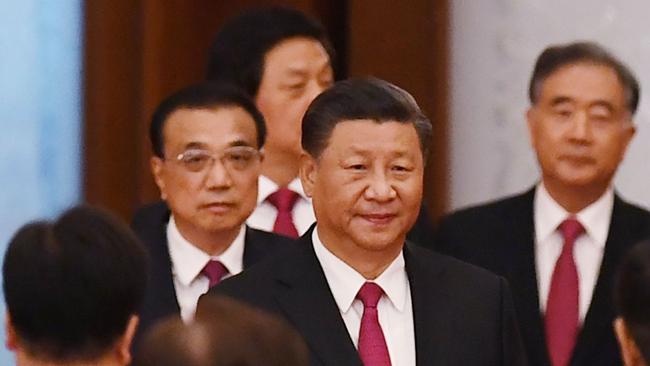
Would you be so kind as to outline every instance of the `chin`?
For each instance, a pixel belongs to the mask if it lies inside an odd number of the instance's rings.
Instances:
[[[374,252],[380,252],[385,251],[389,249],[394,246],[396,242],[401,241],[398,235],[383,233],[364,233],[354,238],[358,246],[366,250]],[[403,246],[403,241],[399,244]]]

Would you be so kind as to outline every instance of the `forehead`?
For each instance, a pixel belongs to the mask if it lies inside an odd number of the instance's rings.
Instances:
[[[293,71],[304,71],[312,69],[318,71],[331,68],[330,61],[328,53],[320,42],[316,39],[305,37],[293,37],[281,41],[268,50],[264,57],[264,67],[263,78],[273,76],[279,72],[289,73]]]
[[[183,149],[190,145],[200,145],[206,148],[219,149],[229,146],[236,142],[240,144],[244,143],[256,147],[257,132],[255,123],[251,115],[242,108],[237,106],[229,106],[210,109],[190,109],[184,108],[174,111],[168,118],[163,129],[163,134],[165,149],[176,151]]]
[[[383,121],[380,123],[373,120],[346,120],[336,124],[331,134],[324,152],[331,151],[348,154],[366,153],[392,155],[394,154],[417,155],[421,155],[420,144],[418,136],[413,123],[403,123],[395,121]]]
[[[563,97],[588,103],[598,101],[603,101],[608,102],[615,106],[619,106],[623,107],[625,102],[624,93],[624,88],[614,69],[608,66],[604,65],[589,63],[575,63],[560,67],[548,76],[541,84],[539,98],[540,102],[549,101],[555,98]]]

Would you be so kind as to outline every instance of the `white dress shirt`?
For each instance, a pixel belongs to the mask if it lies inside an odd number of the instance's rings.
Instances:
[[[199,297],[207,292],[209,288],[209,279],[200,273],[210,260],[218,260],[230,271],[224,278],[238,274],[243,270],[243,259],[245,236],[245,225],[242,226],[237,236],[229,247],[219,256],[211,256],[186,240],[179,232],[172,215],[166,228],[169,252],[172,264],[172,272],[177,301],[180,307],[181,317],[186,324],[193,319]]]
[[[583,322],[589,308],[600,269],[610,224],[614,200],[613,190],[610,188],[596,201],[581,211],[574,215],[584,228],[586,232],[576,240],[573,250],[579,279],[579,320]],[[558,226],[571,215],[553,199],[543,185],[539,184],[536,189],[534,201],[535,253],[540,311],[545,312],[552,276],[556,262],[560,255],[564,242],[562,235],[558,230]]]
[[[379,320],[387,344],[392,366],[414,366],[416,362],[416,354],[411,291],[406,271],[403,254],[401,253],[384,272],[372,281],[380,286],[385,293],[380,299],[377,307]],[[363,303],[355,297],[362,286],[367,280],[355,270],[328,250],[321,241],[318,235],[318,226],[312,235],[314,249],[339,310],[354,346],[358,347],[360,324],[364,308]]]
[[[248,226],[260,230],[272,232],[278,212],[275,206],[266,200],[273,193],[278,190],[279,186],[267,177],[260,175],[258,182],[258,204],[256,208],[250,216],[247,221]],[[299,197],[292,210],[292,219],[297,230],[300,235],[304,234],[315,221],[311,199],[305,195],[301,182],[297,178],[290,182],[287,188],[297,193]]]

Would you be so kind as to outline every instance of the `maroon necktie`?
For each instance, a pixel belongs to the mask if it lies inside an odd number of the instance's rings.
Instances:
[[[292,210],[299,197],[297,193],[287,188],[280,188],[266,199],[277,209],[277,215],[274,226],[273,232],[293,238],[298,238],[299,235],[292,218]]]
[[[553,273],[548,297],[545,317],[546,339],[552,366],[565,366],[569,364],[576,341],[579,328],[579,288],[578,275],[573,253],[575,240],[584,232],[583,226],[574,218],[568,218],[558,226],[564,240],[562,251],[556,263]]]
[[[364,304],[364,309],[359,332],[358,351],[364,366],[390,366],[391,363],[383,332],[379,323],[377,305],[379,300],[384,293],[381,287],[374,283],[370,282],[365,282],[356,297]]]
[[[209,279],[209,289],[216,285],[220,283],[223,277],[229,273],[228,269],[220,262],[215,260],[210,260],[205,266],[201,272],[204,275]]]

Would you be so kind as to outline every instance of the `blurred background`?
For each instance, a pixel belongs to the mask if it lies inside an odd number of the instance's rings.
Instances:
[[[650,169],[645,161],[650,155],[649,133],[650,101],[643,92],[650,83],[650,26],[646,18],[650,11],[650,2],[639,0],[495,0],[473,1],[451,0],[296,0],[276,1],[254,0],[223,1],[207,0],[0,0],[0,154],[0,251],[16,229],[28,220],[54,216],[71,204],[87,202],[109,208],[127,220],[138,205],[158,198],[148,167],[150,151],[146,135],[150,114],[158,102],[170,92],[203,78],[209,42],[226,19],[252,7],[277,4],[295,7],[319,19],[327,28],[338,54],[336,77],[372,75],[389,80],[411,92],[434,123],[434,147],[425,178],[425,202],[434,220],[448,210],[522,191],[538,180],[537,168],[529,144],[524,117],[527,104],[526,89],[535,58],[547,44],[582,39],[595,40],[609,48],[635,71],[643,88],[640,107],[636,117],[638,131],[616,180],[619,194],[646,207],[650,205]],[[9,352],[1,350],[0,363],[11,364]]]

